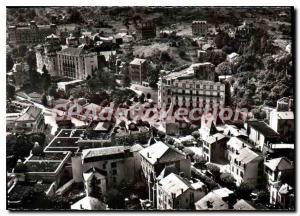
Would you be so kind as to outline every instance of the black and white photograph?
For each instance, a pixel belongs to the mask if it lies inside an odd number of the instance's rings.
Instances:
[[[139,212],[154,211],[158,214],[165,211],[222,212],[296,212],[296,110],[295,21],[296,9],[292,6],[105,6],[98,6],[6,6],[2,19],[6,20],[5,32],[6,78],[0,81],[6,84],[6,117],[6,130],[3,136],[6,140],[6,175],[3,166],[2,173],[6,180],[6,211],[135,211]]]

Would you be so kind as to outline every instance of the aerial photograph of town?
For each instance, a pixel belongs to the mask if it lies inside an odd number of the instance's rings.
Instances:
[[[87,211],[91,210],[104,211],[211,211],[295,211],[296,190],[295,153],[295,112],[294,17],[295,7],[274,7],[122,6],[68,6],[26,7],[6,6],[6,209],[10,211]]]

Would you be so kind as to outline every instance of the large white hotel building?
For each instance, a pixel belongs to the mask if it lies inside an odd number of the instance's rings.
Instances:
[[[225,100],[225,85],[219,82],[215,82],[215,68],[213,64],[208,62],[193,64],[189,67],[185,69],[178,72],[172,72],[160,78],[158,86],[158,103],[160,107],[167,107],[171,105],[179,107],[196,108],[206,108],[223,107]]]

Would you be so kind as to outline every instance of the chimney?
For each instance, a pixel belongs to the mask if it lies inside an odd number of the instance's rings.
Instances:
[[[184,177],[184,172],[181,172],[179,173],[180,177]]]
[[[182,187],[181,189],[181,193],[185,192],[184,191]]]
[[[150,154],[151,153],[147,152],[147,157],[150,158]]]

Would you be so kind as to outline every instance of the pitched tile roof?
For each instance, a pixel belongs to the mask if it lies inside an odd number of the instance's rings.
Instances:
[[[281,136],[264,122],[262,121],[248,121],[248,125],[252,128],[258,131],[262,134],[267,138],[278,138]]]
[[[245,211],[252,210],[256,210],[256,208],[255,208],[246,201],[244,199],[240,199],[242,200],[237,201],[235,205],[232,207],[236,210],[247,210]]]
[[[184,193],[184,192],[190,188],[190,183],[185,180],[178,175],[171,173],[166,177],[159,181],[159,184],[162,189],[168,194],[171,195],[171,194],[175,194],[175,197],[177,197]]]
[[[228,204],[218,195],[212,191],[195,203],[196,210],[227,210],[228,208]]]
[[[124,153],[125,150],[130,148],[131,147],[119,146],[115,146],[111,147],[106,147],[98,148],[86,149],[82,151],[82,155],[84,159],[87,158],[99,157],[103,156],[107,156],[111,155],[120,154]]]
[[[291,160],[290,162],[287,158],[281,157],[280,158],[276,158],[265,162],[265,166],[266,166],[272,170],[275,171],[277,168],[279,171],[284,170],[292,169],[294,168],[291,162]]]
[[[239,151],[239,154],[236,159],[238,160],[236,161],[241,161],[242,163],[247,164],[252,161],[261,156],[259,156],[259,155],[247,147],[244,148]]]
[[[140,153],[149,163],[154,164],[158,161],[157,160],[161,159],[166,152],[170,150],[171,151],[176,152],[184,157],[185,157],[184,153],[183,153],[176,149],[160,141],[152,145],[151,145],[148,147],[141,150]]]
[[[25,112],[25,113],[18,118],[17,121],[33,121],[37,120],[37,119],[41,113],[43,111],[39,108],[34,106],[30,106]]]

